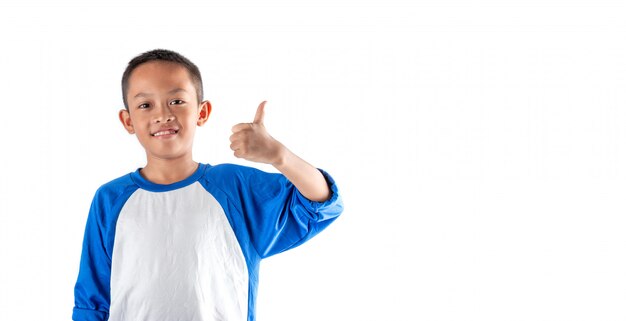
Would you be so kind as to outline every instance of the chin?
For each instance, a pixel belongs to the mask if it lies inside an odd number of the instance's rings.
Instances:
[[[164,159],[176,159],[184,157],[187,153],[185,152],[166,151],[163,151],[159,152],[153,152],[149,153],[153,158]]]

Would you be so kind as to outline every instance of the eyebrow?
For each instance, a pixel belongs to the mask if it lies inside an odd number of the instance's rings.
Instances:
[[[180,92],[187,92],[185,89],[181,88],[176,88],[169,91],[168,94],[172,94]],[[134,98],[143,97],[148,97],[154,95],[149,93],[143,93],[141,92],[134,96]]]

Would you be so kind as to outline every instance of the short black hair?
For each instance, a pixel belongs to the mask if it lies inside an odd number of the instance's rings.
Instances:
[[[174,51],[163,49],[155,49],[143,53],[130,60],[123,74],[122,81],[122,90],[124,106],[128,111],[127,91],[128,93],[128,83],[131,73],[140,65],[152,61],[164,61],[176,63],[186,68],[190,76],[196,90],[198,103],[200,103],[203,99],[203,88],[201,75],[197,66],[184,56]]]

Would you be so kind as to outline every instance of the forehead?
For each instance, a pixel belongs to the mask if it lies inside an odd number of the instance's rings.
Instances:
[[[132,72],[128,81],[128,96],[131,100],[136,95],[140,93],[157,94],[167,92],[176,88],[182,88],[191,93],[195,94],[195,89],[189,73],[186,68],[176,63],[160,61],[151,61],[137,66]]]

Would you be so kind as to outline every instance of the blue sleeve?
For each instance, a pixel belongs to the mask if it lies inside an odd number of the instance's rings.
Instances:
[[[108,319],[108,315],[110,300],[110,281],[111,261],[110,257],[107,253],[105,243],[106,233],[103,222],[105,211],[100,191],[98,191],[92,202],[88,216],[84,235],[80,265],[79,275],[74,289],[75,299],[75,305],[73,312],[72,320],[81,321],[104,321]]]
[[[343,204],[336,183],[328,173],[320,169],[331,191],[331,197],[326,202],[317,202],[309,200],[299,192],[295,186],[283,175],[278,173],[268,173],[252,168],[235,165],[219,165],[211,169],[218,169],[215,178],[220,181],[224,191],[240,213],[241,217],[250,237],[250,240],[260,257],[265,258],[300,245],[319,233],[337,218],[343,210]]]

